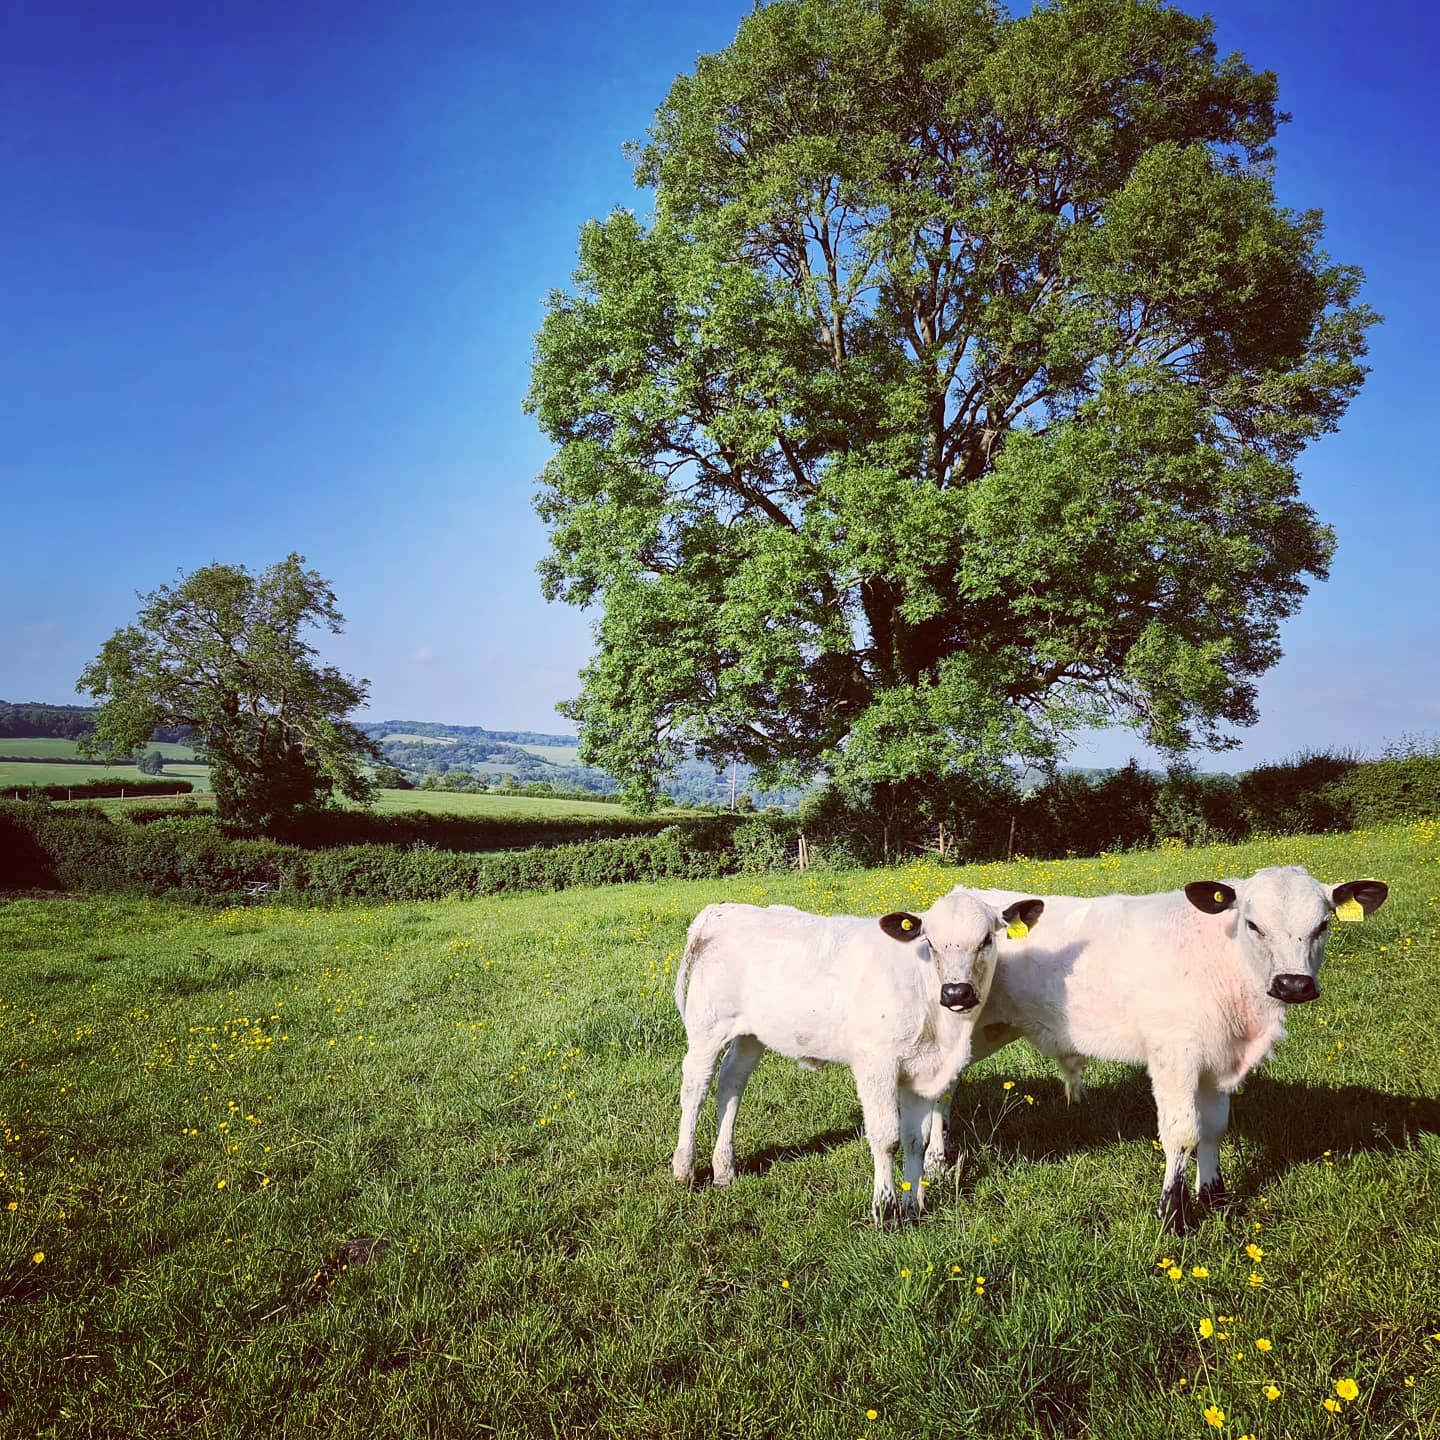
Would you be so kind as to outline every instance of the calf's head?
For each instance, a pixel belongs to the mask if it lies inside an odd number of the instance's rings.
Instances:
[[[916,959],[935,966],[939,982],[941,1006],[961,1015],[984,1004],[996,969],[995,935],[1004,929],[1020,935],[1036,924],[1045,904],[1040,898],[1017,901],[999,914],[973,894],[958,889],[942,897],[922,915],[894,911],[877,922],[888,937],[916,947]]]
[[[1260,870],[1247,880],[1231,882],[1199,881],[1187,885],[1184,892],[1192,905],[1207,914],[1231,914],[1234,941],[1270,996],[1289,1005],[1319,998],[1318,976],[1332,919],[1360,921],[1378,909],[1388,897],[1388,886],[1376,880],[1358,880],[1332,886],[1316,880],[1301,867],[1274,867]]]

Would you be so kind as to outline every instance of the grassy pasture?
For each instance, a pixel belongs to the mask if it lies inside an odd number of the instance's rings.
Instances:
[[[578,763],[578,746],[565,746],[534,744],[522,744],[517,747],[529,753],[557,764],[570,765]]]
[[[1413,1437],[1440,1435],[1440,871],[1440,827],[1427,823],[1370,833],[1043,863],[776,876],[389,908],[202,912],[144,902],[20,899],[0,910],[0,1435],[745,1436],[1230,1437]],[[723,897],[873,913],[922,906],[957,880],[1041,891],[1146,890],[1293,861],[1332,881],[1373,874],[1391,882],[1392,901],[1365,925],[1335,926],[1321,1001],[1291,1012],[1291,1037],[1237,1099],[1223,1159],[1234,1204],[1183,1242],[1158,1236],[1152,1216],[1161,1169],[1145,1077],[1129,1067],[1092,1066],[1088,1099],[1067,1110],[1056,1071],[1022,1046],[993,1057],[956,1090],[969,1158],[930,1191],[931,1214],[919,1228],[879,1234],[868,1226],[869,1163],[848,1071],[807,1074],[770,1056],[755,1074],[738,1129],[742,1176],[728,1191],[682,1191],[668,1175],[683,1034],[669,993],[686,923],[703,903]]]
[[[17,738],[0,737],[0,755],[44,759],[77,758],[80,752],[76,740],[53,737]],[[151,742],[144,747],[146,751],[157,750],[168,760],[187,761],[193,759],[194,751],[190,745],[168,742]]]
[[[88,781],[102,780],[119,782],[149,780],[134,766],[116,766],[105,764],[64,764],[29,761],[23,762],[0,762],[0,795],[36,785],[65,785],[78,786]],[[167,765],[159,779],[188,779],[197,790],[209,788],[209,767],[177,763]]]
[[[622,819],[626,813],[619,805],[597,801],[506,795],[492,792],[478,793],[414,790],[379,790],[374,809],[380,814],[419,810],[489,819],[505,817],[546,817],[583,816],[597,818]]]

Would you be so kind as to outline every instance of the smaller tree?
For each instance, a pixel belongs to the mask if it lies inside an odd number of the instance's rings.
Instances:
[[[382,789],[413,789],[411,783],[400,769],[395,766],[386,764],[378,766],[373,773],[372,779],[376,787]]]
[[[210,758],[219,817],[228,830],[273,831],[336,794],[367,803],[374,792],[365,763],[381,758],[376,744],[345,716],[365,702],[369,685],[316,662],[316,651],[301,636],[317,626],[339,634],[344,623],[329,583],[294,553],[256,575],[241,566],[211,564],[145,595],[136,622],[115,632],[83,673],[77,687],[100,701],[94,731],[85,744],[88,753],[129,754],[149,741],[157,726],[186,725],[197,731]]]
[[[152,749],[139,757],[136,763],[140,773],[149,776],[159,776],[163,774],[165,760],[163,754],[157,749]]]

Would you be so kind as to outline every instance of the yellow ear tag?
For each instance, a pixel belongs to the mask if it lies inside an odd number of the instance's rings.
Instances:
[[[1007,937],[1014,940],[1020,940],[1029,935],[1029,927],[1023,920],[1017,917],[1009,922],[1006,931]]]
[[[1365,918],[1364,910],[1359,901],[1351,897],[1336,907],[1335,912],[1336,919],[1346,922],[1362,922]]]
[[[901,929],[908,932],[914,928],[914,921],[908,918],[901,920]]]

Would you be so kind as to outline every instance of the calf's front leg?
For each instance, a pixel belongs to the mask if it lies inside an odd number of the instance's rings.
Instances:
[[[1197,1155],[1198,1198],[1202,1204],[1222,1205],[1226,1198],[1225,1184],[1219,1166],[1219,1146],[1228,1124],[1230,1097],[1208,1080],[1202,1080],[1198,1096],[1200,1134]]]
[[[918,1095],[906,1085],[901,1085],[898,1092],[901,1139],[903,1150],[903,1177],[909,1189],[902,1189],[900,1204],[902,1212],[906,1217],[917,1221],[925,1205],[922,1179],[932,1127],[939,1124],[936,1103]]]
[[[923,1175],[928,1176],[940,1175],[946,1167],[946,1117],[949,1101],[948,1095],[935,1102],[931,1111],[928,1138],[924,1154]]]
[[[877,1226],[883,1226],[897,1218],[898,1206],[894,1180],[894,1161],[900,1141],[900,1128],[897,1095],[897,1074],[895,1068],[877,1069],[855,1070],[857,1094],[861,1102],[865,1131],[874,1162],[874,1184],[872,1194],[872,1219]]]
[[[1157,1109],[1160,1139],[1166,1162],[1158,1213],[1163,1228],[1181,1235],[1194,1228],[1198,1217],[1187,1187],[1189,1157],[1197,1150],[1200,1137],[1200,1122],[1198,1104],[1198,1073],[1182,1056],[1163,1054],[1150,1057],[1150,1071]]]

